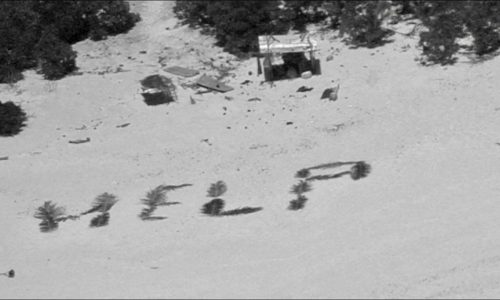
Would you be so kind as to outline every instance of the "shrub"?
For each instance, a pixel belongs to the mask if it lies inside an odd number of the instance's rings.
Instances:
[[[384,38],[390,33],[381,27],[385,11],[389,8],[389,3],[386,1],[346,1],[340,19],[340,34],[348,33],[348,42],[356,46],[363,46],[372,47],[380,45],[384,42]]]
[[[424,57],[431,63],[438,63],[443,65],[452,64],[456,61],[454,54],[458,51],[459,47],[457,39],[464,36],[464,5],[456,1],[424,1],[415,3],[415,11],[417,16],[428,30],[421,33],[419,44],[422,48]]]
[[[76,69],[76,52],[72,50],[71,46],[67,43],[61,40],[58,36],[57,29],[52,26],[45,30],[35,48],[36,53],[41,63],[41,71],[46,79],[52,80],[59,79],[70,73]]]
[[[287,17],[286,10],[280,9],[281,1],[273,0],[268,1],[211,1],[204,4],[203,1],[194,1],[190,3],[182,3],[186,1],[176,1],[175,11],[178,17],[187,23],[193,26],[206,25],[212,29],[211,32],[214,33],[219,45],[223,47],[227,51],[236,54],[240,54],[253,50],[257,50],[257,39],[258,35],[269,34],[283,34],[287,32],[290,27],[290,21]]]
[[[26,120],[26,114],[21,107],[17,105],[10,101],[4,103],[0,102],[0,136],[12,136],[18,134],[22,129],[25,125],[24,123]]]
[[[48,232],[56,230],[58,227],[58,223],[65,212],[65,208],[58,206],[50,201],[46,201],[43,206],[40,206],[35,213],[34,217],[43,221],[39,224],[41,232]]]
[[[105,5],[101,6],[100,9],[95,12],[90,19],[90,38],[94,40],[99,40],[104,39],[109,35],[113,35],[126,32],[132,28],[135,24],[141,20],[140,16],[137,14],[129,12],[130,8],[128,2],[122,1],[108,1]]]
[[[465,5],[466,12],[465,23],[473,38],[475,53],[480,56],[494,51],[500,48],[500,36],[497,30],[500,24],[500,3],[497,1],[471,1]]]
[[[284,7],[288,13],[287,18],[293,21],[293,29],[300,31],[305,31],[307,23],[316,23],[321,21],[327,18],[330,12],[323,8],[324,4],[324,1],[311,0],[285,0],[284,3],[285,3]],[[334,7],[338,2],[332,2],[330,7]]]
[[[80,41],[90,36],[95,39],[103,39],[108,35],[126,32],[141,18],[137,15],[130,13],[128,3],[122,0],[98,1],[61,1],[50,0],[46,1],[0,1],[0,83],[14,82],[22,78],[21,71],[25,69],[35,67],[38,63],[46,79],[58,79],[75,69],[75,59],[76,53],[71,50],[70,44]]]

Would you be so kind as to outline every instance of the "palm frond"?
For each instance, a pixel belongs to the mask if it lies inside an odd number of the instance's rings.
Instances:
[[[216,198],[207,203],[204,204],[201,210],[202,213],[207,215],[214,216],[218,216],[220,215],[222,211],[224,206],[224,202],[222,199]]]
[[[306,178],[310,176],[310,172],[309,169],[302,169],[298,171],[297,172],[295,175],[296,178]]]
[[[89,210],[81,214],[83,215],[91,213],[96,212],[104,213],[108,211],[118,202],[118,198],[114,195],[106,192],[105,193],[98,195],[94,200],[92,204],[92,208]]]
[[[217,181],[217,182],[211,185],[207,192],[207,197],[217,198],[218,197],[222,196],[227,190],[227,186],[224,181]]]
[[[147,193],[145,198],[141,199],[142,203],[148,207],[143,209],[139,215],[139,217],[143,220],[151,219],[152,213],[156,210],[158,206],[168,205],[167,200],[165,185],[160,185],[155,188],[151,190]]]
[[[155,207],[163,205],[167,204],[166,203],[167,198],[164,189],[165,188],[161,185],[151,190],[146,194],[146,198],[141,199],[141,202],[146,205]]]
[[[339,162],[327,163],[307,168],[307,169],[312,170],[317,169],[321,169],[334,168],[339,167],[345,165],[355,164],[358,162],[354,161],[350,161],[352,162]]]
[[[102,213],[93,218],[90,223],[90,227],[100,227],[108,225],[110,217],[110,216],[109,212],[106,212]]]
[[[336,174],[320,175],[318,175],[312,176],[306,179],[307,181],[322,180],[326,180],[338,178],[343,176],[351,174],[351,172],[349,171],[345,171]]]
[[[302,180],[297,184],[293,185],[291,190],[290,192],[298,195],[302,195],[302,194],[311,190],[312,190],[312,188],[309,182]]]
[[[291,200],[288,209],[291,210],[299,210],[304,208],[306,201],[307,203],[308,198],[302,195],[297,198],[298,199]]]
[[[161,188],[166,192],[178,189],[189,186],[192,186],[192,184],[183,184],[179,185],[161,185]]]
[[[371,171],[371,166],[365,162],[364,161],[360,161],[353,166],[351,168],[350,175],[351,173],[351,178],[354,180],[358,180],[367,176]]]
[[[43,205],[38,208],[34,215],[35,218],[42,220],[42,221],[39,225],[41,232],[48,232],[56,230],[58,227],[58,221],[64,214],[66,210],[62,207],[58,206],[50,201],[46,201]]]
[[[244,207],[235,209],[232,210],[224,211],[219,214],[222,216],[230,216],[237,215],[254,213],[259,211],[263,209],[262,207]]]
[[[42,206],[38,207],[37,211],[35,213],[34,217],[38,219],[45,220],[52,219],[50,220],[55,220],[65,214],[65,209],[50,201],[46,201]]]

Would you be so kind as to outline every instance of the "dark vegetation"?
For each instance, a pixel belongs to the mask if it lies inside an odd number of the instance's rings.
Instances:
[[[500,47],[500,2],[475,0],[461,1],[429,1],[423,0],[405,1],[397,0],[391,1],[381,0],[347,1],[343,0],[331,1],[312,1],[287,0],[277,1],[176,1],[175,11],[178,17],[190,26],[203,28],[205,32],[214,34],[220,46],[232,53],[240,55],[257,50],[257,35],[282,34],[292,29],[303,31],[309,23],[317,23],[339,29],[346,42],[356,47],[376,47],[389,41],[388,37],[394,33],[382,26],[384,19],[389,18],[391,22],[396,22],[404,17],[417,19],[421,21],[425,29],[418,37],[425,63],[451,64],[455,62],[455,55],[460,48],[456,40],[469,35],[473,37],[473,52],[479,56],[493,52]]]
[[[71,44],[89,38],[93,40],[101,40],[110,35],[126,32],[136,24],[141,18],[136,14],[130,13],[128,2],[121,0],[95,1],[39,0],[23,0],[19,1],[0,1],[0,83],[11,83],[22,79],[22,70],[37,67],[44,77],[51,80],[58,79],[70,73],[76,69],[75,59],[77,54],[71,49]]]
[[[18,134],[22,129],[25,125],[26,118],[26,114],[21,107],[17,105],[10,101],[4,103],[0,102],[0,136],[12,136]]]

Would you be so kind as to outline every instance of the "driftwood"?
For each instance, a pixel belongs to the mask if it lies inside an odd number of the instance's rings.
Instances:
[[[87,138],[83,140],[83,139],[74,140],[70,140],[69,143],[75,144],[79,144],[83,143],[90,142],[90,138],[88,136]]]

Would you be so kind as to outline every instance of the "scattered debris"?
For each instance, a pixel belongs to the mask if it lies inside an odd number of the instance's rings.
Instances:
[[[186,68],[177,66],[173,66],[163,69],[167,72],[171,73],[175,75],[186,77],[191,77],[195,76],[199,74],[199,71]]]
[[[75,144],[79,144],[83,143],[90,142],[90,138],[88,136],[87,138],[83,140],[83,139],[74,140],[70,140],[69,143]]]
[[[227,92],[233,90],[233,88],[221,82],[220,82],[213,78],[204,74],[198,79],[196,83],[200,86],[216,91],[221,92]]]
[[[115,127],[119,128],[123,128],[126,127],[130,125],[130,123],[126,123],[124,124],[118,125]]]
[[[239,84],[243,85],[247,85],[253,81],[247,80],[246,80],[241,83]]]
[[[225,96],[225,100],[232,101],[234,98],[230,96]]]
[[[253,98],[248,99],[249,102],[256,101],[261,101],[261,99],[257,97],[253,97]]]
[[[305,92],[313,90],[313,88],[311,87],[302,86],[296,91],[299,92]]]
[[[339,83],[337,86],[333,88],[329,88],[325,89],[321,97],[321,99],[325,99],[327,98],[331,101],[336,101],[338,98],[338,92],[340,87]]]

